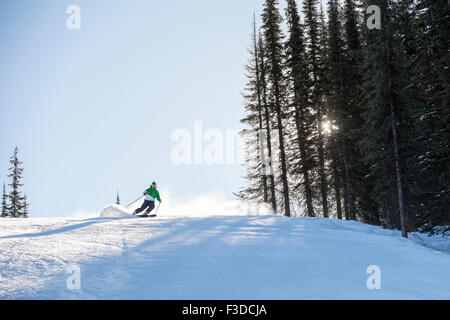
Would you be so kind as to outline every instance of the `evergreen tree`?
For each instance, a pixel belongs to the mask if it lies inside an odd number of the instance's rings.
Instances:
[[[362,124],[361,115],[362,111],[359,105],[360,94],[360,89],[362,82],[362,78],[360,74],[362,51],[362,47],[358,27],[358,21],[356,7],[354,0],[345,0],[343,11],[343,43],[346,51],[343,62],[343,98],[344,108],[342,114],[342,131],[341,144],[342,160],[345,185],[345,204],[346,215],[350,219],[355,220],[357,210],[356,206],[357,196],[357,190],[360,190],[361,200],[361,204],[366,204],[363,200],[370,191],[368,185],[360,183],[364,176],[368,168],[361,163],[361,155],[356,147],[358,136],[358,130]]]
[[[281,28],[282,18],[279,12],[277,0],[266,0],[262,16],[263,23],[262,28],[264,32],[265,47],[264,50],[266,55],[267,73],[270,93],[269,96],[276,115],[276,121],[278,132],[280,159],[282,190],[284,209],[284,213],[287,217],[291,216],[290,207],[290,198],[287,171],[287,163],[283,122],[286,112],[284,85],[283,62],[283,34]]]
[[[29,205],[28,203],[26,194],[25,193],[23,200],[23,206],[22,213],[22,217],[27,218],[28,218],[29,214]]]
[[[116,200],[116,204],[119,205],[120,205],[120,202],[119,191],[117,191]]]
[[[306,204],[307,214],[310,217],[314,217],[313,196],[311,176],[311,172],[314,165],[312,161],[311,128],[313,119],[310,113],[309,103],[310,85],[305,48],[303,31],[295,0],[288,0],[287,3],[286,13],[289,30],[289,39],[287,43],[287,64],[289,77],[292,83],[291,88],[293,92],[293,103],[295,123],[297,148],[295,148],[294,159],[291,160],[294,168],[294,174],[300,174],[301,178],[294,188],[302,187]]]
[[[344,170],[341,170],[341,160],[343,153],[343,133],[346,129],[345,116],[347,108],[345,101],[344,84],[344,62],[345,58],[344,53],[344,46],[343,33],[340,15],[339,0],[330,0],[328,3],[328,28],[329,32],[328,43],[328,57],[326,66],[327,86],[327,91],[328,95],[326,99],[328,108],[328,120],[332,128],[336,127],[340,130],[332,130],[328,144],[328,150],[330,154],[332,174],[332,180],[335,192],[336,210],[336,215],[338,219],[342,219],[341,189],[343,181],[348,181],[342,178]],[[349,219],[348,212],[348,206],[345,206],[346,219]],[[347,197],[348,193],[344,191],[344,197]]]
[[[11,187],[11,191],[8,196],[9,200],[9,205],[8,210],[11,217],[15,218],[23,216],[25,204],[24,200],[25,200],[19,189],[23,184],[21,183],[23,171],[21,167],[22,162],[19,161],[18,156],[18,152],[19,150],[17,146],[14,151],[13,155],[10,159],[11,166],[9,169],[11,173],[7,176],[12,179],[9,185]]]
[[[405,13],[406,34],[411,36],[407,37],[413,44],[413,50],[410,50],[409,63],[414,86],[412,91],[416,92],[417,102],[414,112],[414,122],[418,137],[414,140],[415,156],[414,170],[415,180],[412,193],[418,204],[413,208],[418,214],[416,221],[416,226],[425,231],[434,233],[436,226],[443,226],[442,232],[450,232],[450,202],[449,191],[450,171],[449,150],[450,132],[449,125],[450,121],[449,102],[450,83],[449,70],[449,56],[448,52],[450,35],[450,3],[446,0],[418,0],[415,6],[408,1],[403,1],[404,12],[413,6],[413,12],[409,16]],[[412,27],[408,28],[408,20],[412,20]]]
[[[260,79],[262,91],[263,109],[264,122],[266,133],[266,145],[268,154],[268,162],[266,168],[268,175],[270,183],[270,200],[272,207],[273,212],[277,212],[276,192],[275,185],[275,181],[273,169],[273,157],[272,136],[271,115],[273,114],[273,110],[269,105],[268,99],[267,78],[267,67],[265,62],[265,58],[264,43],[262,35],[260,33],[258,42],[259,54],[259,61]]]
[[[2,204],[1,217],[5,217],[8,216],[8,210],[7,197],[5,184],[3,184],[2,202]]]
[[[383,213],[383,217],[389,224],[398,226],[402,231],[402,236],[407,237],[408,227],[405,180],[407,157],[406,149],[411,135],[406,126],[402,125],[406,109],[404,92],[405,84],[405,66],[402,62],[402,49],[399,45],[399,36],[394,27],[393,3],[389,1],[373,0],[369,4],[376,4],[381,8],[382,30],[371,30],[366,33],[365,64],[366,69],[363,89],[365,109],[363,116],[364,122],[360,131],[363,137],[360,142],[366,163],[370,166],[369,174],[375,183],[373,194]]]
[[[263,103],[261,77],[260,67],[259,60],[260,60],[256,28],[256,18],[254,14],[253,29],[253,39],[254,61],[256,80],[257,109],[258,115],[258,134],[257,132],[258,139],[259,153],[258,157],[261,164],[261,168],[260,177],[262,180],[261,182],[263,190],[263,199],[266,204],[268,201],[268,188],[267,179],[268,173],[265,153],[264,136],[264,126],[263,107]]]
[[[323,63],[320,54],[322,41],[324,40],[324,34],[321,30],[321,26],[317,10],[317,0],[305,0],[303,3],[303,13],[305,17],[306,37],[308,46],[307,54],[312,87],[310,99],[311,106],[315,112],[316,120],[316,144],[318,163],[318,171],[320,182],[320,188],[323,216],[328,218],[328,197],[327,174],[325,166],[325,152],[324,139],[322,127],[324,120],[324,105],[323,92],[324,88],[323,83],[324,79],[322,67]]]
[[[256,19],[254,15],[251,49],[249,49],[250,57],[249,63],[246,67],[248,82],[244,96],[247,115],[241,122],[249,126],[251,130],[243,130],[241,134],[245,140],[247,153],[245,164],[247,171],[246,179],[248,182],[248,187],[240,191],[238,195],[241,199],[269,202],[267,177],[269,176],[268,165],[266,155],[265,137],[266,131],[264,127],[265,118],[265,89],[261,80],[261,66],[259,48],[256,29]]]
[[[322,2],[320,2],[319,23],[319,49],[318,62],[319,66],[318,71],[317,92],[319,99],[319,111],[317,121],[318,138],[317,142],[319,165],[319,173],[321,193],[322,199],[323,217],[328,219],[330,207],[328,189],[329,191],[329,180],[328,178],[329,172],[327,164],[328,144],[328,131],[325,129],[328,123],[328,110],[326,100],[326,95],[327,79],[325,74],[328,58],[328,50],[327,46],[328,38],[328,31],[325,21],[325,17],[323,9]]]

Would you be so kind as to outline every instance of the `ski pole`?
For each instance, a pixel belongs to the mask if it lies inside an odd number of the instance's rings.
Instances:
[[[127,204],[126,208],[130,207],[130,206],[138,201],[143,197],[144,197],[144,195],[140,197],[128,205]]]
[[[161,204],[161,202],[159,202],[157,207],[156,210],[155,214],[157,214],[159,208]]]

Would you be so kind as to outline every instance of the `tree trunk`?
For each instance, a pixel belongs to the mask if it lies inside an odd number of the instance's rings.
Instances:
[[[344,206],[344,210],[345,220],[350,220],[349,209],[348,196],[347,181],[347,177],[345,173],[344,157],[343,154],[341,154],[340,161],[341,172],[344,172],[344,175],[342,175],[343,183],[343,192]],[[343,144],[342,139],[341,140],[340,144],[342,145]],[[341,147],[341,151],[343,148],[344,147]]]
[[[346,192],[348,208],[348,215],[350,220],[356,220],[356,212],[355,197],[354,190],[351,178],[347,150],[346,143],[344,140],[342,149],[343,153],[343,161],[345,173]]]
[[[266,132],[267,145],[268,157],[269,162],[267,165],[269,170],[270,170],[269,174],[270,186],[271,193],[270,198],[273,212],[277,212],[277,207],[275,189],[275,184],[273,172],[272,157],[271,131],[270,122],[270,115],[269,108],[267,100],[267,87],[265,79],[266,79],[266,75],[265,71],[263,47],[264,46],[260,45],[261,73],[262,94],[263,100],[265,120]]]
[[[318,145],[319,167],[319,172],[321,183],[322,206],[323,208],[323,217],[325,218],[329,218],[328,211],[327,186],[327,182],[326,178],[325,167],[324,146],[322,133],[321,130],[321,123],[318,119],[319,122],[318,127],[319,134],[318,132]]]
[[[403,237],[408,237],[407,228],[407,220],[404,203],[404,199],[402,181],[402,177],[399,152],[397,132],[396,123],[396,117],[394,104],[391,101],[391,113],[392,129],[393,139],[394,155],[396,176],[397,186],[398,200],[400,220],[400,224]]]
[[[307,154],[305,144],[305,133],[304,135],[305,130],[303,120],[304,119],[303,110],[299,111],[300,107],[296,106],[295,112],[297,132],[299,148],[300,152],[301,164],[301,170],[303,177],[304,181],[305,199],[306,197],[307,212],[309,217],[315,217],[314,209],[312,203],[312,194],[311,185],[307,163]]]
[[[391,117],[392,141],[394,152],[394,157],[396,180],[396,184],[398,196],[398,200],[400,223],[401,231],[403,237],[408,237],[407,224],[407,219],[404,202],[404,198],[402,182],[402,174],[400,157],[398,141],[397,126],[397,117],[393,97],[392,69],[392,57],[390,51],[392,47],[388,46],[387,55],[388,55],[387,59],[388,63],[387,68],[388,68],[387,77],[388,103],[389,102]]]
[[[281,112],[281,108],[279,94],[279,89],[276,89],[276,93],[278,91],[276,99],[277,108],[277,120],[279,140],[280,157],[281,165],[282,177],[283,191],[285,210],[285,216],[289,217],[291,216],[290,209],[289,191],[287,179],[287,172],[286,159],[284,143],[283,129],[282,125]],[[278,85],[275,86],[278,87]]]
[[[289,189],[287,179],[287,175],[286,156],[285,151],[283,130],[282,123],[281,102],[279,82],[278,75],[274,74],[275,103],[276,104],[277,122],[278,128],[280,156],[283,190],[283,194],[285,210],[285,216],[290,217],[291,215],[290,210]],[[271,62],[275,65],[278,63],[275,61]]]
[[[271,135],[269,117],[269,113],[267,104],[265,104],[265,118],[266,124],[267,140],[268,156],[269,162],[268,166],[270,170],[269,176],[270,182],[271,196],[271,200],[272,208],[274,212],[277,212],[277,207],[275,189],[275,184],[273,172],[272,157]]]
[[[338,160],[336,155],[334,151],[333,153],[332,166],[333,171],[334,183],[335,192],[336,204],[336,208],[337,218],[342,221],[342,215],[341,194],[341,179],[340,174],[338,168]]]

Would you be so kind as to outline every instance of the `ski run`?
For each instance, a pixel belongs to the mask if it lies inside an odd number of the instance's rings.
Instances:
[[[160,215],[154,218],[138,219],[116,205],[104,209],[99,218],[55,218],[1,219],[0,224],[0,299],[450,299],[450,259],[448,241],[441,237],[431,237],[416,233],[405,239],[399,232],[350,221],[304,217],[292,218],[270,215],[238,215],[195,217]]]

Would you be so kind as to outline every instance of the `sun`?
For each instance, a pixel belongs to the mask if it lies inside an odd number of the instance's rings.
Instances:
[[[332,133],[332,125],[330,121],[326,121],[322,122],[322,130],[324,134],[329,135]]]
[[[326,120],[322,122],[322,132],[326,135],[331,135],[333,132],[338,130],[338,127],[332,124],[333,123],[329,120]]]

